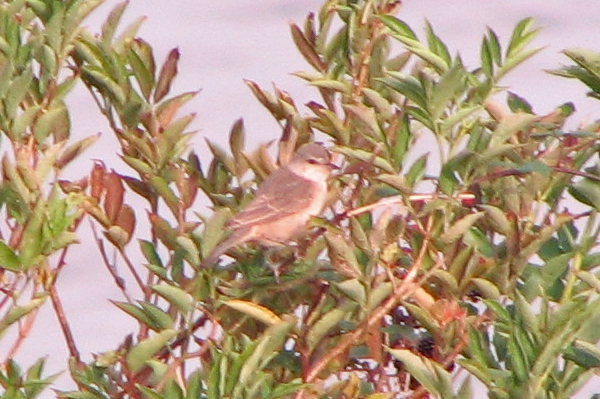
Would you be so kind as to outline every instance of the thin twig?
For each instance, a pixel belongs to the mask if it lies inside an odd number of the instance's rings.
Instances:
[[[127,292],[124,280],[118,275],[116,270],[114,266],[110,262],[107,255],[104,247],[103,242],[99,237],[93,224],[91,222],[90,225],[94,239],[100,252],[104,264],[113,278],[116,284],[119,288],[128,302],[133,301]]]
[[[120,247],[118,250],[122,258],[130,272],[133,276],[140,288],[146,298],[150,291],[149,286],[144,284],[135,267],[128,257],[126,253],[124,252],[124,248]]]
[[[344,213],[345,217],[350,217],[367,212],[380,207],[395,205],[399,205],[400,209],[398,213],[405,215],[407,211],[403,203],[404,201],[404,197],[399,195],[386,197],[374,203],[369,204],[356,208]],[[410,194],[407,198],[409,201],[414,202],[430,200],[436,198],[445,199],[454,198],[444,195],[421,193],[416,193],[414,194]],[[475,194],[469,193],[461,193],[456,196],[456,199],[465,200],[475,199]]]
[[[0,288],[0,292],[4,293],[5,295],[0,301],[0,311],[12,298],[13,300],[13,296],[17,289],[17,286],[21,279],[20,275],[15,275],[14,279],[11,283],[7,283],[11,286],[5,287],[7,288],[3,287]],[[27,283],[27,280],[24,285],[25,287]],[[19,292],[23,292],[22,288]]]
[[[18,333],[18,337],[9,350],[6,358],[3,363],[13,358],[16,354],[18,350],[29,334],[33,326],[39,310],[39,308],[29,313],[26,318],[24,323],[19,325]]]
[[[64,309],[60,300],[55,284],[51,284],[48,290],[54,309],[62,331],[66,341],[70,356],[76,360],[78,364],[82,364],[78,350],[76,346],[72,332],[69,326],[67,318],[65,314]]]

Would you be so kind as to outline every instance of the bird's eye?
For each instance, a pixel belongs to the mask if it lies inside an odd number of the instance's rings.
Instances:
[[[307,163],[308,162],[310,164],[318,164],[319,162],[317,160],[313,159],[308,159]]]

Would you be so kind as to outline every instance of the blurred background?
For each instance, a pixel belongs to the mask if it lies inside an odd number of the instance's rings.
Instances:
[[[192,145],[206,166],[211,159],[204,138],[225,145],[231,125],[238,118],[244,118],[249,149],[255,148],[259,143],[277,138],[280,133],[279,126],[254,98],[242,79],[250,79],[267,89],[273,84],[290,93],[298,105],[315,98],[316,91],[289,73],[310,68],[295,49],[289,33],[289,22],[302,23],[308,12],[317,11],[323,0],[263,0],[259,2],[232,0],[182,0],[170,2],[162,0],[131,0],[122,27],[142,16],[146,18],[139,35],[153,46],[159,64],[173,47],[178,47],[181,53],[180,70],[171,93],[193,90],[202,90],[185,110],[198,114],[192,127],[199,132]],[[468,68],[477,65],[481,40],[487,26],[495,30],[503,43],[507,43],[515,23],[531,15],[542,30],[533,44],[546,48],[512,73],[502,82],[507,88],[530,101],[535,112],[544,114],[566,100],[573,101],[578,109],[568,126],[574,129],[579,123],[590,122],[600,115],[599,102],[585,97],[585,87],[580,83],[539,72],[545,69],[553,69],[569,62],[560,52],[564,48],[581,47],[600,51],[599,34],[600,7],[597,0],[581,0],[566,2],[562,0],[496,1],[464,0],[405,0],[398,17],[406,21],[419,36],[427,19],[453,53],[459,52]],[[123,300],[121,294],[103,266],[96,248],[89,242],[70,254],[67,266],[61,274],[58,287],[80,351],[84,360],[89,362],[91,354],[113,349],[135,328],[133,320],[110,304],[109,299]],[[115,151],[116,146],[112,134],[86,91],[80,86],[69,101],[74,135],[82,137],[101,132],[103,136],[70,171],[72,178],[80,177],[90,170],[94,159],[102,159],[109,168],[125,171]],[[40,313],[33,330],[16,357],[23,366],[31,364],[40,356],[48,356],[46,373],[63,371],[68,353],[58,324],[48,301]],[[86,22],[91,31],[97,32],[106,15],[119,1],[108,0]],[[56,386],[61,389],[73,388],[67,373],[63,373]],[[576,398],[588,398],[595,389],[591,385]],[[51,398],[55,395],[49,390],[42,397]],[[145,210],[137,209],[139,219]],[[199,213],[207,213],[208,209],[199,209]],[[84,222],[81,228],[90,230]],[[8,336],[4,342],[13,342]]]

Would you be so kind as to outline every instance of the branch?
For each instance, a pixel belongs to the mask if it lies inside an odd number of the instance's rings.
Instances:
[[[305,377],[305,382],[310,383],[314,381],[328,364],[342,354],[358,341],[363,333],[375,326],[401,302],[419,288],[419,283],[415,283],[415,278],[422,265],[430,241],[429,232],[432,224],[430,219],[427,233],[424,239],[423,244],[416,260],[413,264],[406,277],[399,286],[395,287],[391,296],[376,310],[373,313],[362,328],[358,328],[344,337],[340,343],[330,350],[310,368]]]
[[[73,335],[70,328],[61,302],[57,292],[55,284],[51,284],[48,290],[54,309],[66,342],[68,347],[69,351],[71,357],[76,359],[78,365],[82,365],[79,353],[74,340]]]

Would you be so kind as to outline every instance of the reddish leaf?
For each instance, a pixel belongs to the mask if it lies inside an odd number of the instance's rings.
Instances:
[[[63,180],[59,180],[58,183],[61,189],[64,193],[79,192],[84,191],[87,187],[89,181],[87,177],[75,181]]]
[[[159,123],[159,127],[162,129],[166,129],[171,122],[173,118],[180,108],[193,98],[200,91],[194,91],[190,92],[187,92],[177,96],[164,101],[157,107],[156,112],[156,117]]]
[[[119,213],[118,217],[116,221],[116,225],[120,227],[127,233],[128,237],[127,242],[131,239],[135,228],[136,220],[134,212],[132,208],[128,205],[124,205],[121,209]]]
[[[325,71],[327,67],[315,50],[314,44],[310,42],[308,38],[304,35],[300,28],[295,24],[290,24],[291,34],[292,32],[292,37],[298,49],[308,63],[312,66],[317,70],[321,72]]]
[[[154,95],[154,101],[157,102],[161,100],[169,91],[172,82],[177,73],[177,66],[179,59],[180,55],[179,50],[176,48],[171,50],[166,60],[161,69],[158,81]]]
[[[106,194],[104,202],[104,208],[106,215],[111,223],[114,225],[123,205],[124,193],[124,188],[120,176],[114,171],[105,176],[104,182],[106,189]]]
[[[91,191],[90,196],[98,202],[104,190],[104,178],[106,170],[103,162],[97,160],[94,162],[94,166],[91,173],[90,180]]]
[[[185,209],[189,208],[193,203],[197,194],[198,187],[196,183],[196,178],[191,175],[185,170],[180,168],[175,171],[177,176],[176,183],[177,187],[180,194],[180,199]]]

